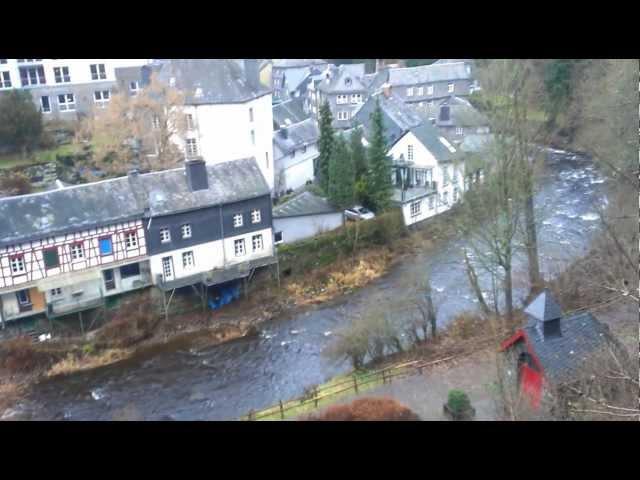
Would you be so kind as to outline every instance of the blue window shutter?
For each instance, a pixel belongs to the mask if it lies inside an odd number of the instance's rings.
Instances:
[[[99,243],[100,247],[100,251],[101,255],[109,255],[113,253],[112,244],[112,242],[110,238],[102,238],[104,239],[100,239]]]

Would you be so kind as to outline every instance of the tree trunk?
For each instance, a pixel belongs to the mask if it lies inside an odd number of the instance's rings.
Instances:
[[[505,300],[505,304],[507,323],[509,327],[513,326],[513,305],[512,278],[511,265],[510,262],[507,266],[503,267],[505,272],[504,286]]]
[[[485,300],[479,285],[476,273],[468,258],[466,250],[464,252],[464,259],[466,267],[467,275],[472,288],[480,304],[480,306],[484,314],[488,316],[492,313]]]
[[[530,288],[532,294],[538,293],[542,286],[539,262],[536,226],[535,221],[534,204],[532,172],[528,171],[529,178],[526,181],[525,203],[524,207],[526,236],[525,243],[528,259]]]
[[[432,291],[429,278],[427,278],[425,289],[425,301],[427,318],[429,323],[431,327],[431,332],[432,338],[436,339],[437,333],[436,334],[437,327],[437,320],[435,310],[433,303],[432,295]],[[426,339],[426,330],[425,332],[425,341]]]

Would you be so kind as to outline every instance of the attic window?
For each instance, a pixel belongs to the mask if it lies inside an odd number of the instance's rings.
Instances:
[[[352,82],[351,78],[345,78],[345,82],[344,82],[346,86],[350,86],[352,83]]]

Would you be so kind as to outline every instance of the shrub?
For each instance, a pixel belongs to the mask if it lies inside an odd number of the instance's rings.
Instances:
[[[345,405],[338,405],[327,408],[324,412],[303,418],[303,420],[314,421],[420,421],[419,416],[402,404],[391,398],[364,397]]]
[[[19,172],[15,172],[1,178],[0,179],[0,192],[10,196],[27,194],[32,192],[31,182],[27,176]]]
[[[0,346],[0,366],[12,373],[28,373],[41,368],[47,368],[53,364],[57,360],[56,356],[51,353],[39,349],[28,336],[23,336],[3,342]]]
[[[129,303],[121,306],[114,318],[97,332],[96,339],[101,346],[118,347],[124,347],[132,345],[149,337],[152,333],[157,323],[158,318],[153,312],[152,305],[147,301],[136,303]]]
[[[471,404],[467,394],[463,391],[455,389],[449,391],[447,404],[450,409],[456,414],[462,414],[469,411],[471,408]]]

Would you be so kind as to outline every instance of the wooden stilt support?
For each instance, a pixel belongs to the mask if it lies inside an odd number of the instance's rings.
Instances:
[[[80,311],[79,314],[79,318],[81,329],[82,334],[84,334],[85,333],[84,328],[83,318],[82,311]]]

